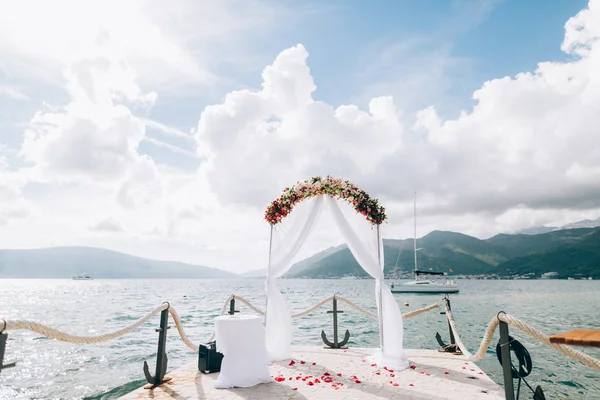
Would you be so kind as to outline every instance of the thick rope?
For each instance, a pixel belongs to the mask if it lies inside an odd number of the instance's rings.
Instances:
[[[143,325],[155,315],[170,307],[166,304],[157,307],[134,323],[129,326],[114,332],[104,334],[95,336],[79,336],[66,333],[59,330],[37,322],[28,320],[6,320],[6,330],[27,330],[38,333],[49,338],[55,339],[60,341],[79,344],[83,344],[100,343],[114,339],[129,333]]]
[[[174,308],[169,308],[169,311],[177,328],[180,337],[186,346],[191,350],[198,353],[199,347],[191,342],[187,336],[185,332],[181,323],[180,318],[178,314]]]
[[[456,344],[464,355],[472,361],[479,361],[483,356],[478,359],[472,359],[473,357],[464,344],[460,336],[450,309],[447,302],[445,306],[446,308],[446,316],[454,336]],[[485,348],[484,353],[485,355]],[[492,333],[493,335],[493,330]],[[491,343],[491,338],[490,341]]]
[[[331,296],[321,301],[312,307],[302,312],[295,314],[292,315],[292,318],[298,318],[311,313],[328,302],[333,300],[334,296]],[[337,299],[341,299],[340,297],[336,297]]]
[[[34,321],[22,320],[6,321],[6,330],[27,330],[38,333],[44,336],[61,341],[78,344],[86,344],[99,343],[111,340],[127,334],[138,328],[147,322],[155,315],[168,308],[175,324],[179,335],[185,345],[194,352],[198,351],[198,346],[193,343],[187,336],[182,325],[180,318],[176,310],[167,304],[157,307],[134,323],[122,329],[113,332],[95,336],[79,336],[70,334],[40,323]],[[222,307],[220,315],[226,314],[229,302],[233,299],[241,302],[260,315],[264,315],[264,312],[255,306],[249,301],[243,297],[231,295],[227,298]],[[296,314],[292,314],[292,318],[298,318],[310,314],[327,303],[333,300],[334,295],[321,301],[308,309]],[[377,315],[361,308],[357,305],[344,297],[336,296],[337,299],[345,303],[355,310],[373,319],[378,319]],[[409,318],[433,309],[438,306],[439,302],[431,305],[408,313],[402,317]],[[214,340],[214,330],[208,341]]]
[[[455,338],[457,345],[465,356],[471,361],[478,362],[485,356],[486,352],[492,341],[494,333],[501,321],[519,329],[531,337],[547,345],[571,358],[580,362],[587,366],[600,371],[600,360],[574,349],[570,346],[556,343],[551,343],[549,337],[537,329],[529,325],[517,318],[506,314],[501,314],[491,319],[486,329],[484,336],[476,353],[472,355],[463,343],[458,332],[452,313],[446,305],[446,310],[447,318]]]
[[[326,298],[313,306],[301,312],[292,315],[293,320],[309,314],[331,301],[335,298],[340,301],[345,303],[356,311],[363,314],[372,319],[377,319],[378,315],[363,309],[351,301],[341,296],[333,296]],[[252,304],[251,302],[244,298],[236,295],[237,296],[230,296],[225,302],[221,310],[221,315],[225,315],[229,302],[233,299],[241,302],[258,314],[264,316],[264,312]],[[431,310],[436,309],[443,300],[437,302],[425,307],[403,314],[404,319],[410,318]]]
[[[420,309],[414,310],[405,314],[403,314],[403,319],[407,319],[421,314],[432,310],[438,308],[439,308],[440,303],[444,300],[441,300],[428,306],[424,307]]]

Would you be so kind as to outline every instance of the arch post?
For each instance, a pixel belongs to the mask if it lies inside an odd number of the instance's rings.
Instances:
[[[378,260],[379,265],[382,267],[382,272],[383,278],[379,284],[378,293],[378,298],[379,304],[378,311],[379,329],[380,343],[382,354],[384,353],[384,342],[383,319],[383,309],[382,288],[385,283],[384,282],[385,277],[384,272],[384,266],[381,266],[381,248],[380,244],[381,239],[380,234],[380,226],[376,224],[377,234]]]

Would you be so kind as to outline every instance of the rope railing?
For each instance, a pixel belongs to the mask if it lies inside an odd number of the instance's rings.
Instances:
[[[81,336],[70,334],[35,321],[25,320],[4,320],[4,326],[2,330],[28,330],[56,340],[78,344],[89,344],[105,342],[127,334],[143,325],[160,312],[168,309],[177,328],[178,333],[183,342],[190,350],[197,352],[200,347],[192,342],[186,334],[177,311],[166,303],[155,308],[132,324],[116,331],[94,336]],[[531,337],[576,360],[596,370],[600,370],[600,360],[562,344],[551,343],[549,337],[526,323],[515,317],[501,313],[493,318],[489,323],[477,351],[473,355],[464,344],[459,333],[454,317],[447,301],[445,303],[446,317],[458,347],[465,356],[471,361],[477,362],[483,358],[493,339],[494,334],[500,322],[504,322],[519,329]],[[343,302],[356,311],[370,318],[377,319],[376,314],[362,308],[346,298],[339,296],[330,296],[311,307],[301,312],[292,315],[292,318],[298,318],[310,314],[334,299]],[[226,314],[227,306],[231,300],[239,301],[247,306],[258,315],[265,315],[263,311],[241,296],[231,295],[226,300],[221,310],[221,315]],[[407,319],[438,308],[447,299],[441,299],[431,305],[405,313],[402,318]],[[209,342],[214,339],[214,331],[210,338]]]
[[[554,343],[550,342],[550,338],[537,329],[529,325],[518,318],[508,315],[504,313],[500,313],[491,319],[487,327],[481,342],[475,354],[471,354],[461,340],[454,318],[450,309],[446,302],[446,315],[457,345],[463,354],[471,361],[476,362],[481,360],[485,355],[487,350],[492,342],[494,333],[499,326],[500,322],[504,322],[512,326],[517,328],[531,337],[536,339],[563,354],[587,366],[596,370],[600,370],[600,360],[591,356],[574,349],[567,345]]]

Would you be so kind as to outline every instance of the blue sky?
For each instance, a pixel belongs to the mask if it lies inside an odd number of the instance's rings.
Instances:
[[[304,16],[279,23],[249,46],[256,51],[256,62],[248,64],[228,65],[226,69],[230,74],[226,89],[259,88],[261,70],[282,49],[302,42],[310,54],[308,63],[317,85],[314,97],[333,105],[354,103],[363,106],[374,96],[393,94],[399,98],[408,97],[406,101],[399,101],[405,110],[415,111],[433,104],[443,117],[456,117],[461,110],[468,110],[473,104],[472,93],[488,80],[534,70],[540,61],[562,61],[570,57],[559,49],[564,36],[564,23],[588,4],[586,0],[558,1],[479,0],[449,1],[398,1],[388,0],[375,2],[352,1],[304,2],[299,13]],[[195,101],[186,102],[181,99],[164,104],[159,100],[151,115],[185,130],[194,125],[203,106],[219,100],[224,94],[217,89],[212,89]],[[406,96],[402,90],[407,88],[403,81],[415,79],[421,94]],[[423,80],[422,74],[432,78]]]
[[[596,131],[600,93],[596,55],[600,47],[600,0],[542,1],[493,0],[385,1],[174,1],[167,10],[159,0],[54,1],[27,0],[17,3],[0,0],[0,239],[8,248],[82,244],[111,248],[149,257],[174,259],[231,268],[242,258],[257,267],[264,261],[268,239],[262,215],[265,207],[285,186],[314,174],[334,174],[354,181],[385,203],[390,215],[387,237],[410,237],[412,191],[419,190],[420,235],[436,229],[459,231],[481,237],[543,224],[556,226],[599,215],[600,149]],[[324,228],[303,256],[339,241],[339,236]]]

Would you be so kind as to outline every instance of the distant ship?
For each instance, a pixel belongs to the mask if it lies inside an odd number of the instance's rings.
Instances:
[[[93,279],[90,275],[86,274],[82,275],[78,275],[73,277],[72,279],[75,280],[93,280]]]

